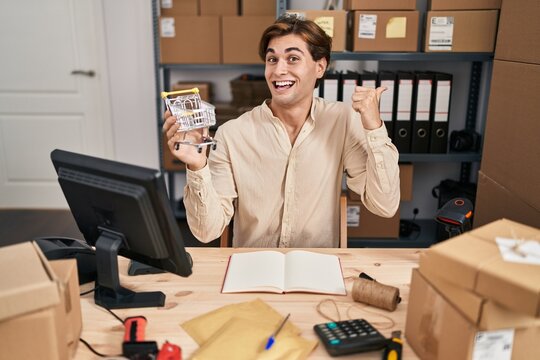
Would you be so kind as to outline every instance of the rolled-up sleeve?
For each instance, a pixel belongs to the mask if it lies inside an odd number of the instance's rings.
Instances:
[[[233,201],[236,197],[234,189],[234,184],[228,163],[223,156],[226,151],[224,142],[218,140],[218,150],[220,146],[222,151],[214,150],[209,158],[208,163],[204,168],[197,171],[186,170],[186,185],[184,189],[184,204],[186,209],[187,221],[191,231],[196,238],[202,242],[206,243],[212,241],[221,236],[225,228],[229,223],[234,213]],[[223,187],[229,188],[232,187],[231,191],[224,191]],[[231,183],[231,187],[226,185]]]
[[[399,207],[400,198],[399,159],[399,154],[388,135],[384,123],[378,129],[368,130],[363,129],[359,115],[354,112],[347,134],[344,152],[344,164],[348,188],[360,195],[363,203],[374,214],[384,217],[393,217]]]

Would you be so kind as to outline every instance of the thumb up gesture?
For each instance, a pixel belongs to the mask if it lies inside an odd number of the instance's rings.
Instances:
[[[363,126],[365,130],[372,130],[378,128],[382,125],[382,120],[380,119],[379,106],[381,95],[388,88],[384,87],[380,87],[376,89],[359,86],[357,86],[352,96],[352,105],[353,109],[360,113]]]

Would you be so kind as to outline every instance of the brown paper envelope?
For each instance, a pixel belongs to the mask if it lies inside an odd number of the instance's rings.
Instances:
[[[267,341],[269,337],[275,330],[275,326],[269,323],[262,323],[240,318],[232,318],[199,348],[191,357],[192,360],[233,359],[238,360],[269,359],[297,360],[306,358],[313,350],[317,346],[317,341],[307,340],[289,331],[282,329],[276,337],[274,345],[268,350],[264,350]]]
[[[192,319],[181,324],[182,328],[200,345],[204,344],[210,337],[228,321],[234,317],[250,320],[256,323],[269,323],[273,325],[277,328],[283,319],[283,315],[280,314],[259,298],[252,301],[235,304],[227,305]],[[290,331],[295,334],[299,334],[300,330],[290,322],[286,322],[282,330]]]

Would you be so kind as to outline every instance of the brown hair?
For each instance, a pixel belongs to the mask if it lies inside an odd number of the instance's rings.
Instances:
[[[310,20],[302,19],[295,14],[286,14],[279,17],[279,18],[263,32],[259,45],[259,56],[265,62],[268,45],[273,38],[284,36],[291,34],[300,36],[306,43],[313,60],[317,61],[323,58],[325,58],[329,66],[332,42],[332,38],[325,33],[316,23]],[[318,80],[316,86],[318,86]]]

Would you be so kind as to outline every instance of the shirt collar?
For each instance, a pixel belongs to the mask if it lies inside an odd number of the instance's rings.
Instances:
[[[309,121],[313,121],[315,124],[316,120],[315,114],[316,112],[316,108],[321,99],[317,97],[314,97],[312,102],[310,111],[310,115],[307,120]],[[265,100],[262,105],[263,111],[272,117],[275,117],[272,112],[272,111],[268,105],[268,101],[271,101],[269,100]]]

